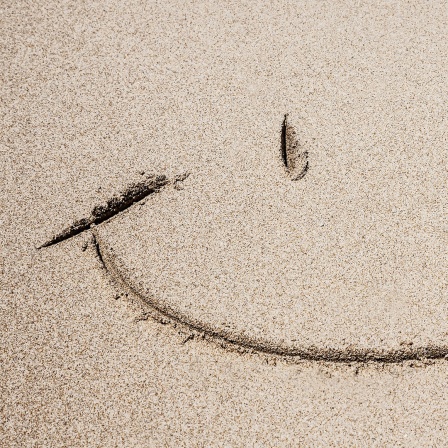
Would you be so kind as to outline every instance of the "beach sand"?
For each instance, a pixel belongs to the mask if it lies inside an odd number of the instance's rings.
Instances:
[[[134,2],[69,3],[20,1],[0,6],[2,48],[0,150],[0,269],[1,377],[0,446],[393,446],[443,446],[447,438],[448,322],[447,132],[448,10],[444,2],[224,2]],[[168,183],[132,204],[125,192],[152,176],[166,176]],[[90,219],[87,230],[56,244],[36,249],[81,219]],[[124,196],[128,202],[110,220],[95,224],[95,213]],[[285,114],[297,140],[287,161],[282,134]]]

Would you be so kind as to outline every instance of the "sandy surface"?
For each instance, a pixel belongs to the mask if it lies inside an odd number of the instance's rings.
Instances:
[[[1,44],[0,204],[1,446],[292,446],[367,445],[440,446],[445,444],[447,411],[448,282],[447,171],[448,10],[442,2],[374,2],[365,6],[354,2],[147,3],[143,2],[59,3],[45,1],[0,6]],[[35,248],[150,172],[167,176],[173,182],[94,230],[102,259],[89,231],[46,249]],[[301,145],[309,153],[309,168],[303,179],[292,181],[282,162],[280,136],[284,114],[289,112]],[[363,362],[381,356],[396,363]],[[186,180],[175,182],[175,176],[188,172]]]

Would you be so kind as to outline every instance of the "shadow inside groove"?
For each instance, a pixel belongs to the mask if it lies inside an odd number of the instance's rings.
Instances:
[[[288,169],[287,145],[287,139],[286,135],[287,127],[287,114],[284,114],[284,119],[282,123],[281,136],[281,154],[283,162],[286,168]]]

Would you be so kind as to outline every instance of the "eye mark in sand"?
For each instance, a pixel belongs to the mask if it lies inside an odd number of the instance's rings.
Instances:
[[[89,217],[78,220],[73,223],[68,227],[37,248],[39,249],[57,244],[109,219],[140,201],[149,195],[158,191],[170,182],[165,175],[160,175],[148,174],[142,181],[131,184],[123,191],[110,199],[105,203],[94,207]],[[188,177],[188,173],[186,173],[175,177],[174,182],[175,186]]]
[[[308,158],[308,151],[304,150],[299,143],[295,128],[288,120],[288,114],[285,114],[282,125],[281,140],[281,151],[282,159],[288,173],[289,173],[291,180],[295,181],[303,178],[307,172],[309,167]]]

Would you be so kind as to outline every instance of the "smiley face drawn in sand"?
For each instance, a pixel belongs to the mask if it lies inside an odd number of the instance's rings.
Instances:
[[[281,132],[282,146],[277,170],[265,170],[262,166],[253,177],[237,171],[219,169],[212,180],[207,170],[177,176],[173,179],[152,175],[93,212],[91,217],[77,223],[93,229],[98,253],[109,275],[168,319],[182,324],[198,332],[250,349],[289,357],[343,361],[356,360],[398,361],[404,359],[424,357],[444,357],[448,352],[447,336],[448,332],[444,311],[446,261],[442,255],[447,252],[438,234],[426,232],[384,210],[384,201],[373,201],[385,185],[379,183],[377,192],[359,194],[354,190],[340,203],[336,189],[341,187],[341,176],[325,185],[308,170],[308,148],[300,142],[300,130],[285,116]],[[139,199],[147,196],[147,203],[137,212],[118,213]],[[377,178],[376,171],[357,173],[367,182]],[[113,219],[96,226],[113,215]]]

